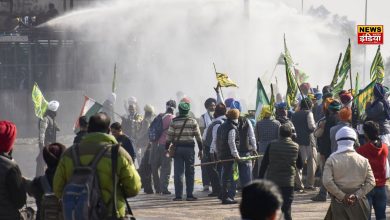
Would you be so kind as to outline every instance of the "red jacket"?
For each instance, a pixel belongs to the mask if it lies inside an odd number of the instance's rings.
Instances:
[[[366,144],[361,146],[357,149],[357,152],[363,156],[368,159],[375,177],[377,187],[382,186],[384,186],[386,182],[386,162],[388,154],[388,148],[386,144],[382,143],[380,147],[375,146],[372,142],[370,142]]]

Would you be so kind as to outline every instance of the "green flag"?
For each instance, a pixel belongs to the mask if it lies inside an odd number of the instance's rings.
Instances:
[[[359,92],[360,88],[359,81],[359,73],[357,73],[355,81],[355,87],[354,91],[353,96],[356,96]]]
[[[257,91],[256,106],[259,106],[259,104],[263,104],[261,105],[267,104],[268,106],[269,102],[270,104],[269,99],[266,93],[262,83],[260,79],[261,78],[258,78],[257,83]]]
[[[116,64],[115,62],[113,75],[112,88],[112,93],[115,93],[116,89]]]
[[[382,56],[380,50],[380,45],[379,45],[375,56],[370,69],[370,76],[371,80],[380,83],[382,83],[384,78],[385,73],[384,68],[384,64]]]
[[[256,109],[255,118],[257,119],[261,112],[262,106],[265,105],[269,105],[269,99],[266,93],[262,83],[260,79],[261,78],[258,78],[257,83],[257,90],[256,105]]]
[[[45,99],[42,93],[37,84],[35,82],[32,91],[32,102],[33,100],[35,115],[42,120],[45,113],[48,106],[48,102]]]
[[[359,116],[361,119],[365,111],[366,103],[371,100],[372,100],[373,96],[373,89],[376,83],[377,82],[373,81],[368,85],[359,93],[354,98],[354,103],[358,110]]]
[[[339,75],[339,70],[340,62],[342,57],[342,53],[340,53],[338,61],[336,67],[334,75],[332,79],[332,81],[330,85],[332,88],[336,85]]]
[[[297,97],[298,91],[298,89],[295,77],[295,71],[293,65],[293,61],[290,53],[287,47],[286,40],[284,36],[284,51],[285,49],[284,58],[286,70],[287,91],[286,98],[287,106],[290,107],[295,101]]]
[[[348,44],[348,45],[339,71],[338,76],[337,84],[333,87],[333,94],[338,94],[344,87],[344,85],[348,77],[348,71],[350,70],[351,66],[351,47],[350,38]]]

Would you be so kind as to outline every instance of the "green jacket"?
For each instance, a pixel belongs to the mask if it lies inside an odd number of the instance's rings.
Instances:
[[[117,167],[118,179],[127,197],[132,197],[137,195],[141,187],[140,177],[134,165],[130,155],[121,146],[118,155]],[[86,165],[90,163],[98,152],[104,147],[109,144],[116,144],[117,142],[114,136],[102,133],[90,133],[85,135],[80,144],[79,148],[81,165]],[[112,185],[112,173],[111,150],[109,149],[99,162],[97,166],[97,170],[103,199],[107,206],[108,210],[112,210],[112,204],[111,200],[113,188]],[[61,199],[62,197],[64,187],[70,179],[73,172],[73,164],[70,147],[64,153],[59,162],[53,181],[53,190],[56,196]],[[126,205],[121,190],[117,190],[117,217],[125,217]]]

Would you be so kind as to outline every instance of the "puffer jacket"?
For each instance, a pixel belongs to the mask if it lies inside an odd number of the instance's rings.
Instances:
[[[140,177],[129,154],[121,146],[119,149],[117,165],[118,178],[119,184],[121,184],[126,197],[132,197],[137,195],[141,187]],[[90,163],[98,152],[104,147],[111,144],[118,144],[114,136],[103,133],[96,132],[85,135],[81,142],[79,147],[80,159],[82,165],[86,165]],[[112,172],[111,151],[110,148],[97,164],[97,170],[103,199],[107,206],[108,210],[112,210],[112,203],[111,201],[113,189],[112,184]],[[53,191],[58,198],[62,198],[63,189],[72,176],[73,170],[73,165],[71,148],[68,148],[64,153],[60,160],[54,177],[53,186]],[[124,217],[126,209],[125,199],[121,193],[121,190],[117,190],[117,217]]]

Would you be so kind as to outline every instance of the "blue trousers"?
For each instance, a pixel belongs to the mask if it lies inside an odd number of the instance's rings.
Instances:
[[[236,184],[234,183],[233,176],[233,170],[234,162],[224,162],[226,163],[222,163],[222,188],[221,192],[222,200],[226,200],[227,198],[234,199],[236,187]]]
[[[386,218],[386,205],[387,201],[386,186],[382,186],[380,187],[374,187],[374,189],[370,192],[368,193],[366,197],[367,197],[370,207],[370,213],[371,211],[373,206],[375,213],[376,219],[379,220],[385,220]],[[370,220],[371,218],[371,213],[369,219]]]
[[[195,171],[193,165],[194,165],[194,161],[195,153],[194,148],[190,147],[184,147],[176,146],[176,150],[174,158],[174,176],[175,194],[176,198],[181,198],[183,194],[183,175],[185,175],[186,185],[186,190],[187,198],[189,197],[193,197],[194,181],[194,175]]]
[[[252,165],[252,161],[248,160],[249,161],[242,161],[238,162],[239,178],[242,189],[244,187],[252,181],[252,169],[253,171]],[[250,156],[250,154],[249,152],[245,153],[241,153],[241,152],[239,153],[240,157],[245,157]]]

